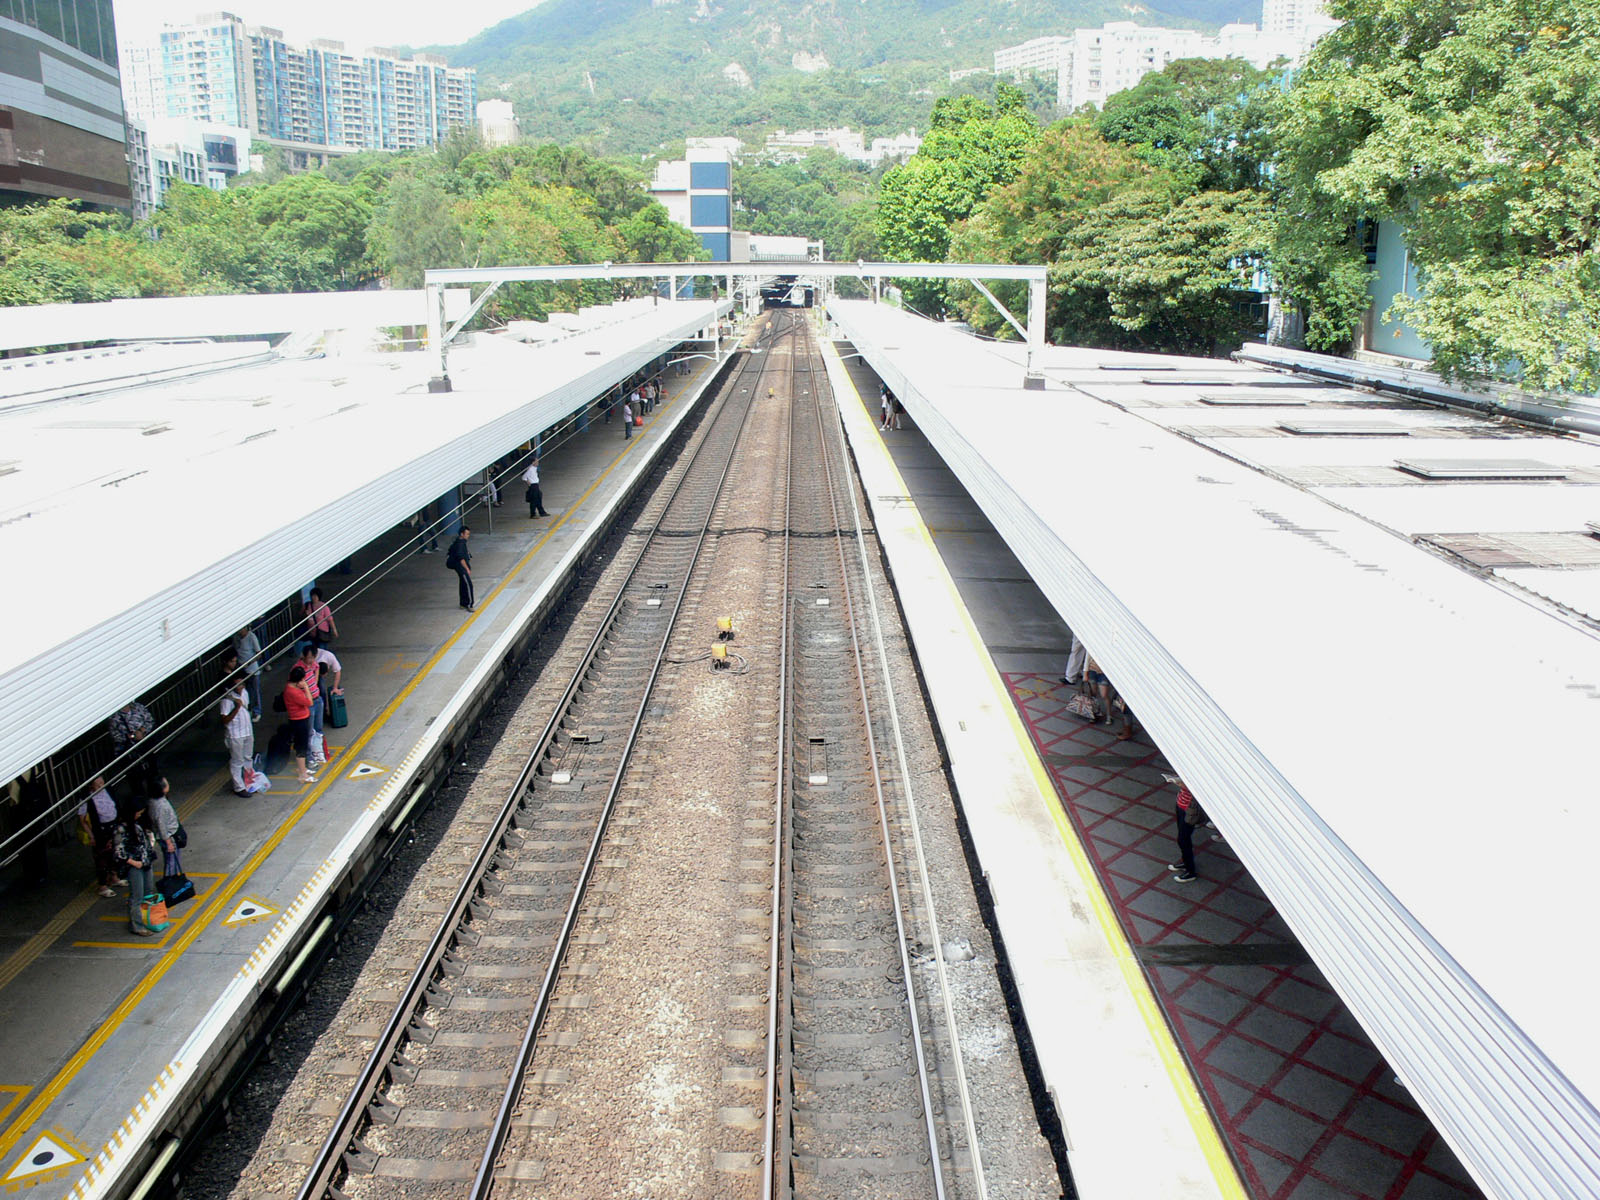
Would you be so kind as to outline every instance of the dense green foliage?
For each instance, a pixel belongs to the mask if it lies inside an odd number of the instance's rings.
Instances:
[[[1285,290],[1304,310],[1311,344],[1333,348],[1347,341],[1365,305],[1366,264],[1357,221],[1380,220],[1403,226],[1422,294],[1397,301],[1396,308],[1432,346],[1436,365],[1448,374],[1519,374],[1533,385],[1558,389],[1600,390],[1600,106],[1600,0],[1339,0],[1332,9],[1348,23],[1320,43],[1295,83],[1278,139],[1282,216],[1275,226],[1274,264]]]
[[[548,0],[447,52],[455,63],[477,67],[485,95],[500,91],[514,101],[526,135],[536,139],[580,143],[605,153],[654,153],[688,136],[738,135],[756,141],[769,129],[863,125],[871,136],[923,128],[931,101],[952,91],[950,69],[991,66],[993,50],[1034,37],[1129,17],[1129,8],[1115,0],[816,0],[659,0]],[[1259,4],[1246,0],[1166,0],[1138,15],[1148,23],[1194,27],[1259,18]]]
[[[756,234],[799,236],[822,240],[828,258],[847,260],[877,259],[879,254],[873,220],[877,184],[873,172],[831,151],[814,149],[799,162],[785,163],[743,162],[734,169],[735,224]]]
[[[0,304],[31,304],[179,294],[342,290],[367,286],[380,277],[401,288],[419,286],[426,267],[612,261],[688,261],[704,257],[698,241],[643,190],[641,173],[565,148],[532,145],[486,151],[471,139],[457,139],[437,153],[352,156],[320,174],[243,176],[242,185],[224,192],[177,185],[150,219],[137,225],[117,216],[80,213],[66,200],[0,209]],[[608,298],[612,284],[503,288],[487,317],[541,316],[547,309]]]
[[[1010,179],[984,186],[949,240],[950,257],[963,260],[1043,263],[1051,265],[1047,320],[1053,341],[1207,354],[1229,347],[1260,326],[1261,312],[1253,287],[1270,227],[1264,158],[1277,91],[1275,77],[1242,64],[1181,61],[1120,96],[1097,115],[1062,121],[1027,143]],[[975,289],[959,286],[948,291],[948,305],[986,333],[1011,336],[1003,320]],[[993,289],[1013,313],[1025,306],[1025,289],[1015,285]],[[897,215],[882,204],[880,226]]]

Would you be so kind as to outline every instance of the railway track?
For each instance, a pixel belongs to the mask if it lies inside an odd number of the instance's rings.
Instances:
[[[299,1198],[408,1196],[982,1197],[976,1149],[941,1113],[952,1087],[933,1064],[960,1052],[918,986],[911,922],[926,931],[932,907],[917,908],[905,841],[916,834],[908,800],[883,776],[876,731],[894,724],[873,709],[889,692],[881,642],[860,600],[869,578],[837,414],[797,318],[776,317],[726,389],[640,546],[565,690],[529,743],[528,755],[298,1190]],[[712,672],[703,648],[729,607],[740,610],[730,671]],[[697,754],[720,765],[698,782]]]

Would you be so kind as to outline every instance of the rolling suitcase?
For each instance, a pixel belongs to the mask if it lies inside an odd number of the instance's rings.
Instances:
[[[345,728],[348,724],[348,716],[345,698],[342,694],[330,693],[327,702],[326,723],[333,728]]]

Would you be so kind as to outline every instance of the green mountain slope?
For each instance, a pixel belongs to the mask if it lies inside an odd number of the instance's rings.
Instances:
[[[447,52],[454,63],[478,67],[482,95],[504,94],[515,100],[526,132],[535,138],[585,141],[604,151],[645,153],[686,135],[747,134],[766,127],[850,123],[880,134],[923,123],[933,98],[949,90],[949,70],[991,65],[994,49],[1030,38],[1111,20],[1202,27],[1236,19],[1259,20],[1259,0],[1164,0],[1165,10],[1109,0],[549,0]]]

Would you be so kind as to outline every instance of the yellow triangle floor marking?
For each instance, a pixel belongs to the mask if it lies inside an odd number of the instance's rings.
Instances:
[[[379,764],[361,761],[348,774],[347,778],[352,779],[367,778],[387,772],[388,768]]]
[[[0,1182],[10,1192],[67,1174],[72,1167],[87,1161],[87,1153],[73,1137],[58,1128],[53,1128],[42,1134],[23,1152]]]
[[[253,897],[246,896],[239,899],[232,911],[221,923],[226,926],[235,927],[253,923],[275,915],[278,910],[273,906]]]

